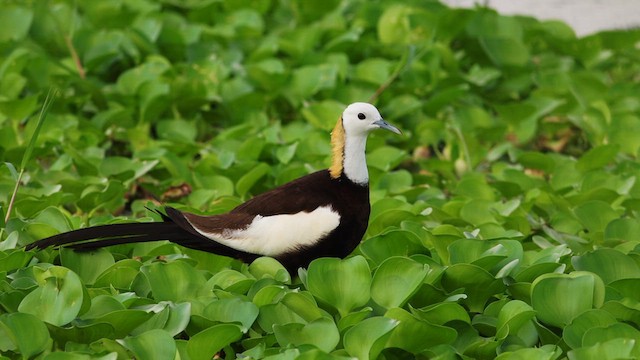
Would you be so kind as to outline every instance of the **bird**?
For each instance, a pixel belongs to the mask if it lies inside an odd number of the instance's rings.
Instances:
[[[370,215],[369,180],[365,151],[368,134],[377,129],[384,129],[400,135],[400,130],[383,119],[376,107],[368,103],[356,102],[347,106],[339,118],[331,134],[331,167],[298,178],[254,197],[223,214],[205,216],[182,211],[167,206],[160,212],[163,222],[136,222],[101,225],[73,230],[36,241],[26,246],[26,250],[43,249],[50,247],[67,247],[79,251],[92,251],[99,248],[120,244],[167,240],[189,248],[235,258],[247,263],[264,256],[275,258],[291,273],[308,266],[312,260],[322,257],[346,257],[357,247],[366,232]]]

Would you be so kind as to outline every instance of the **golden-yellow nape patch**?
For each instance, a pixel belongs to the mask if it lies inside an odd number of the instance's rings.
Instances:
[[[331,134],[332,159],[332,163],[330,169],[329,167],[331,178],[339,178],[343,171],[344,154],[345,142],[345,134],[342,117],[340,117],[335,126]]]

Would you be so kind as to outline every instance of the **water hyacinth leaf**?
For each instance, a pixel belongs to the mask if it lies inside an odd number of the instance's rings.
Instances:
[[[145,359],[174,360],[176,353],[176,343],[170,334],[162,330],[154,329],[133,337],[129,337],[122,340],[122,344],[134,354],[136,358]]]
[[[411,312],[418,317],[431,323],[441,325],[451,321],[461,321],[470,324],[471,320],[468,313],[461,305],[456,302],[441,302],[419,309],[411,308]]]
[[[240,178],[236,183],[236,189],[237,193],[241,196],[245,196],[254,185],[263,177],[270,171],[270,166],[265,163],[259,163]]]
[[[258,325],[267,333],[273,333],[273,326],[278,325],[296,323],[304,324],[308,322],[305,319],[290,308],[282,303],[273,303],[275,304],[270,304],[260,307],[260,312],[257,321]]]
[[[494,360],[554,360],[559,358],[562,354],[562,350],[560,347],[551,345],[545,345],[539,348],[524,348],[513,351],[505,352],[497,356]]]
[[[131,259],[125,259],[117,262],[107,269],[102,272],[96,279],[93,286],[100,287],[105,287],[112,286],[117,289],[124,289],[128,290],[131,289],[132,284],[139,272],[139,270],[142,264],[138,261]]]
[[[138,326],[130,333],[133,335],[138,335],[144,332],[154,329],[161,329],[169,333],[170,335],[175,336],[184,331],[189,323],[191,314],[191,303],[186,302],[177,304],[169,302],[165,303],[161,303],[164,308],[160,311],[155,313],[151,318],[139,326]]]
[[[115,330],[115,335],[118,337],[123,337],[131,333],[135,329],[151,319],[154,315],[153,313],[142,310],[134,309],[126,309],[124,310],[113,311],[96,318],[89,321],[92,324],[97,324],[104,323],[112,325]]]
[[[620,279],[640,278],[640,266],[633,258],[614,249],[602,248],[584,254],[579,256],[573,256],[571,260],[572,264],[576,270],[589,271],[597,274],[607,284]]]
[[[355,68],[354,77],[359,80],[380,86],[389,76],[392,66],[390,62],[381,58],[369,58],[359,63]]]
[[[319,102],[315,102],[306,107],[301,110],[303,117],[309,122],[315,126],[322,129],[331,130],[335,125],[336,121],[341,115],[344,110],[344,104],[331,100],[324,100]]]
[[[607,326],[592,328],[586,331],[582,339],[583,347],[591,346],[600,343],[619,338],[632,339],[636,341],[636,343],[640,342],[640,330],[628,324],[620,322],[618,322]]]
[[[272,278],[282,283],[288,284],[291,283],[291,277],[288,271],[276,260],[270,257],[260,257],[252,262],[249,266],[249,272],[257,279],[261,279],[265,277]]]
[[[206,286],[207,289],[215,288],[219,288],[227,291],[231,291],[245,294],[256,280],[249,278],[245,275],[237,271],[230,269],[226,269],[216,273],[207,281]]]
[[[498,36],[485,36],[480,39],[480,42],[484,50],[492,61],[498,66],[511,67],[520,67],[525,65],[529,60],[529,50],[522,42],[512,37]]]
[[[116,337],[116,331],[112,325],[105,323],[95,323],[97,324],[82,325],[84,326],[75,325],[71,327],[66,326],[64,327],[59,327],[49,324],[47,327],[52,338],[59,343],[65,343],[71,341],[81,343],[91,343],[106,338],[111,339]]]
[[[412,174],[405,170],[398,170],[391,172],[386,172],[380,177],[378,182],[372,184],[372,188],[385,189],[391,194],[397,194],[404,193],[412,189],[413,179]]]
[[[514,260],[522,260],[523,256],[522,244],[518,241],[514,240],[490,240],[460,239],[449,245],[450,260],[452,264],[463,263],[473,263],[489,271],[495,268],[499,268]]]
[[[149,282],[153,295],[156,300],[165,300],[177,302],[196,297],[205,286],[206,281],[202,275],[194,270],[194,268],[183,261],[175,261],[168,263],[163,263],[157,262],[142,266],[140,270],[145,275]]]
[[[321,318],[306,324],[293,323],[280,325],[274,325],[273,329],[277,340],[283,347],[290,344],[295,346],[306,345],[312,345],[325,352],[331,352],[338,344],[340,340],[340,334],[336,325],[330,318]]]
[[[9,271],[13,270],[18,269],[27,265],[34,255],[26,252],[20,251],[8,250],[10,251],[0,251],[0,271]],[[6,242],[7,240],[3,241]]]
[[[619,218],[619,214],[614,211],[610,204],[600,200],[592,200],[579,205],[574,209],[574,213],[583,226],[591,232],[603,232],[608,224],[615,219]]]
[[[388,309],[402,306],[420,287],[428,272],[428,265],[421,264],[408,258],[400,257],[392,257],[383,262],[376,271],[373,277],[371,288],[371,298],[378,304]]]
[[[451,292],[462,288],[467,296],[462,302],[466,303],[470,310],[474,312],[482,312],[485,304],[490,297],[503,291],[505,287],[501,280],[495,278],[488,272],[480,267],[470,264],[453,264],[444,271],[442,279],[442,284],[445,290]]]
[[[382,350],[384,349],[393,329],[400,323],[397,320],[384,317],[372,317],[363,321],[349,329],[344,335],[343,341],[344,347],[348,354],[359,359],[376,359]]]
[[[615,219],[606,225],[604,236],[605,241],[624,242],[630,241],[636,238],[636,236],[640,231],[640,223],[637,219],[627,218],[623,218],[619,219]]]
[[[18,41],[24,38],[28,33],[34,14],[29,8],[13,5],[7,7],[0,16],[0,20],[5,24],[6,28],[0,32],[0,42],[3,43],[10,41]]]
[[[285,305],[306,321],[309,322],[316,320],[324,316],[325,313],[319,308],[313,296],[308,292],[289,292],[281,299],[281,303]]]
[[[524,267],[513,275],[515,280],[519,282],[532,282],[538,277],[544,274],[549,273],[559,272],[559,269],[563,267],[563,265],[555,262],[543,262],[531,265],[527,267]]]
[[[13,313],[9,314],[4,314],[0,315],[0,333],[4,339],[0,341],[0,352],[10,351],[14,351],[22,355],[23,359],[31,358],[47,349],[50,339],[50,335],[44,323],[39,319],[31,314],[19,313]]]
[[[392,147],[380,147],[367,155],[367,162],[370,167],[382,170],[383,171],[389,171],[400,163],[405,155],[405,152],[399,149]]]
[[[203,360],[212,359],[221,349],[238,340],[242,337],[242,331],[238,326],[231,324],[219,324],[204,330],[194,335],[188,340],[187,347],[187,352],[192,360]]]
[[[520,329],[523,326],[531,320],[535,315],[535,311],[525,302],[517,300],[511,300],[500,309],[496,326],[496,338],[500,340],[504,339],[509,335],[516,334]]]
[[[568,360],[603,360],[626,359],[634,358],[638,355],[636,350],[634,354],[634,348],[637,343],[637,340],[620,338],[604,342],[600,342],[595,345],[572,350],[567,353]]]
[[[288,290],[286,287],[280,284],[276,284],[270,281],[259,281],[255,283],[255,287],[260,285],[259,289],[250,289],[248,296],[250,297],[253,303],[260,307],[268,304],[272,304],[281,301],[285,294],[287,294]],[[262,284],[260,283],[265,283],[265,285],[260,286]]]
[[[334,87],[338,73],[338,68],[330,64],[322,64],[320,65],[312,65],[300,67],[293,71],[293,77],[290,86],[287,91],[291,101],[296,103],[310,97],[310,96],[323,89]]]
[[[586,345],[582,341],[585,334],[589,329],[604,327],[617,323],[615,317],[609,313],[600,309],[591,309],[579,315],[569,324],[563,329],[563,339],[567,345],[574,349],[576,349]]]
[[[587,151],[581,156],[576,165],[576,169],[584,173],[588,171],[601,168],[607,165],[614,160],[618,153],[620,146],[617,144],[607,144],[595,147]]]
[[[257,306],[251,302],[245,301],[236,297],[231,298],[221,299],[212,302],[204,308],[202,315],[211,320],[218,322],[239,322],[242,326],[242,331],[246,333],[258,316],[259,310]]]
[[[607,297],[612,299],[617,297],[633,299],[639,301],[640,301],[637,290],[640,288],[640,278],[630,278],[626,279],[621,279],[607,284]]]
[[[397,327],[393,330],[391,335],[387,342],[386,347],[395,348],[399,348],[414,354],[420,353],[434,346],[453,343],[458,334],[453,328],[432,324],[426,321],[420,319],[403,309],[398,308],[394,308],[387,311],[384,316],[399,321]]]
[[[83,304],[84,291],[82,283],[79,277],[72,271],[66,268],[58,266],[52,266],[43,272],[38,280],[38,287],[28,294],[21,302],[18,308],[19,312],[31,314],[44,321],[59,326],[67,324],[73,320],[79,313]]]
[[[425,250],[420,244],[420,239],[414,234],[405,230],[396,229],[370,238],[360,244],[359,248],[362,254],[373,261],[375,264],[379,264],[391,257],[396,256],[408,256]]]
[[[607,301],[601,308],[615,316],[619,320],[635,324],[636,326],[640,326],[640,302],[627,298],[623,298],[625,299]]]
[[[559,327],[563,327],[571,323],[572,320],[582,313],[595,307],[599,307],[603,304],[605,291],[603,282],[598,276],[592,273],[580,271],[576,271],[569,274],[546,274],[539,277],[532,283],[531,292],[532,307],[537,312],[536,317],[541,321],[548,324]],[[565,294],[583,294],[580,296],[568,296]]]
[[[373,312],[373,308],[367,307],[357,311],[351,312],[345,316],[341,318],[338,322],[338,327],[341,333],[347,329],[359,323],[370,316]]]
[[[371,274],[366,260],[361,256],[356,256],[342,260],[335,258],[322,258],[312,261],[308,268],[305,286],[314,296],[330,305],[338,310],[341,316],[345,315],[355,308],[364,305],[369,301],[371,284]]]
[[[94,284],[98,277],[115,263],[113,255],[108,251],[104,249],[100,249],[90,252],[76,252],[70,249],[62,248],[60,250],[60,261],[62,265],[70,269],[79,275],[85,284],[89,285]]]

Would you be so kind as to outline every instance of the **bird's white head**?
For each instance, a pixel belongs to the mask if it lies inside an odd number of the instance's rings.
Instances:
[[[380,114],[376,107],[370,104],[361,102],[357,102],[348,106],[337,123],[333,131],[331,140],[333,153],[332,165],[330,169],[331,177],[338,178],[343,174],[352,181],[363,185],[368,183],[368,173],[364,153],[366,145],[366,141],[368,133],[376,129],[386,129],[395,133],[401,134],[400,130],[385,121]]]
[[[382,117],[376,107],[368,103],[360,102],[356,102],[348,106],[342,114],[342,124],[347,136],[367,135],[370,131],[381,128],[389,130],[400,135],[400,130],[386,122]]]

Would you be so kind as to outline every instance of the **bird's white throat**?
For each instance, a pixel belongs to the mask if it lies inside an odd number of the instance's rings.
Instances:
[[[350,179],[353,182],[362,185],[366,185],[369,180],[368,170],[367,166],[365,153],[367,138],[367,134],[360,134],[353,136],[347,136],[345,139],[343,165],[343,171],[346,177]]]

